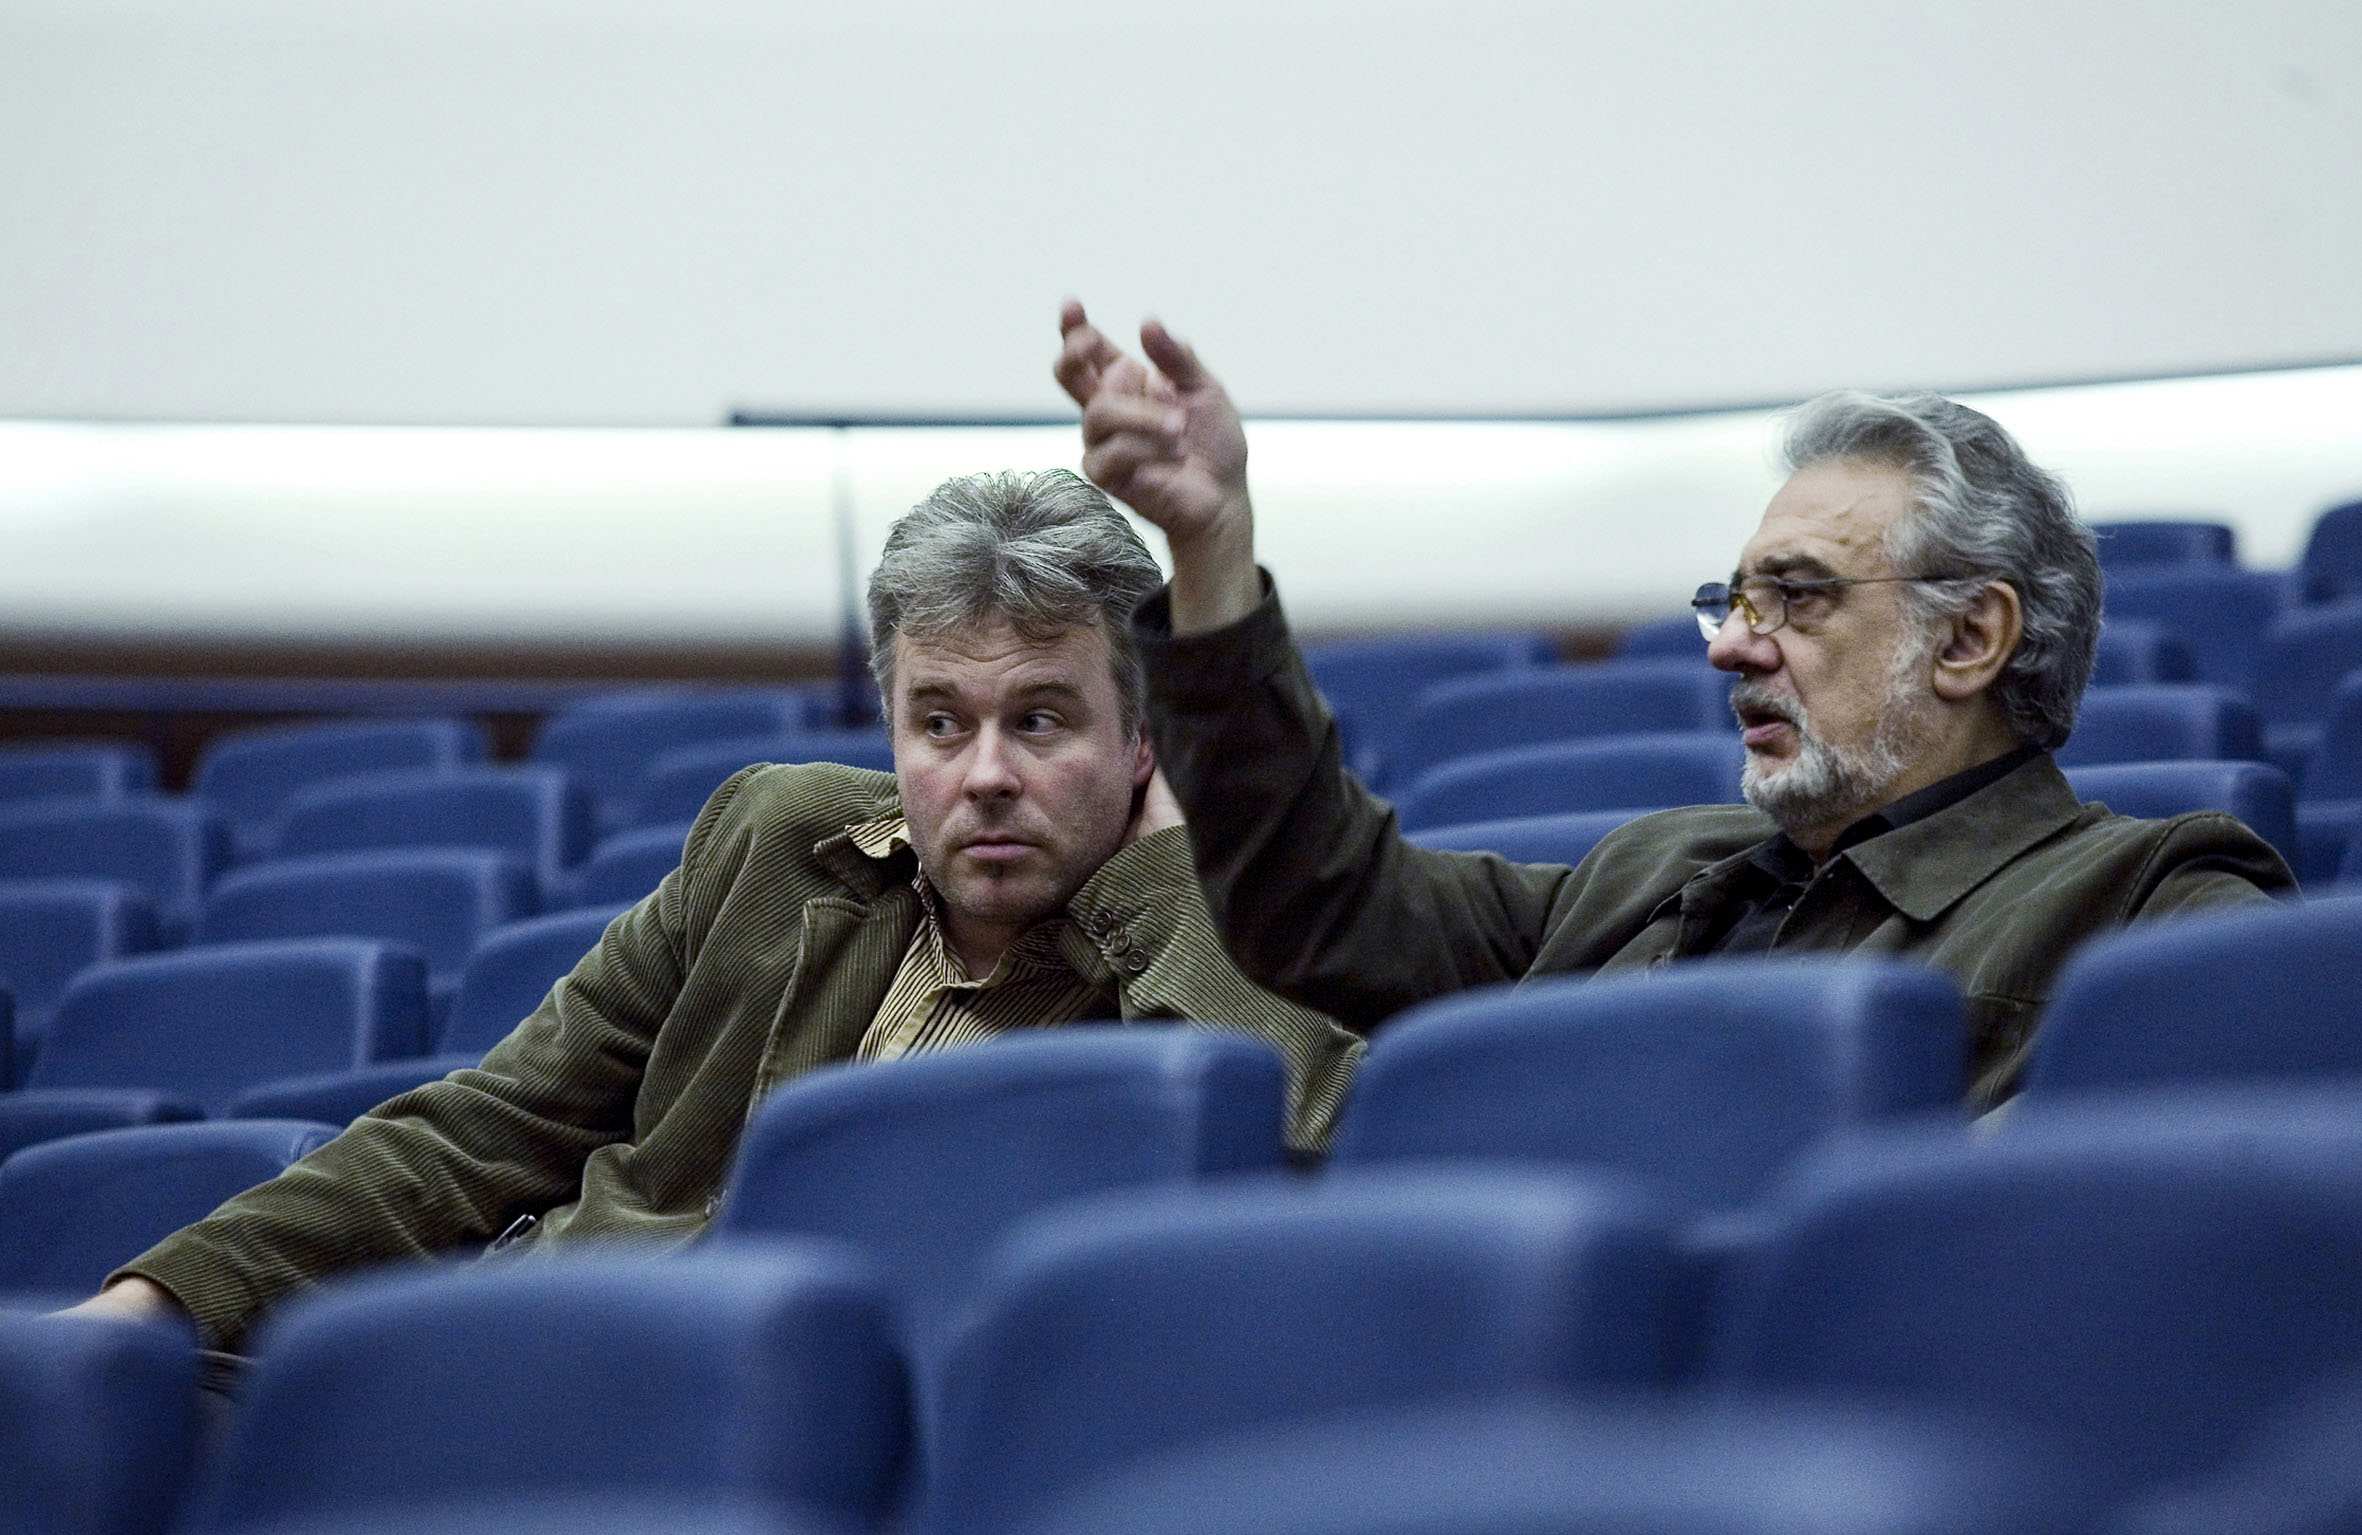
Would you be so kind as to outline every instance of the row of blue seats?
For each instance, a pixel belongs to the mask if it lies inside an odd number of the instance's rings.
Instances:
[[[368,775],[327,785],[314,814],[293,823],[282,854],[231,868],[221,823],[193,805],[152,797],[98,802],[59,797],[0,809],[0,881],[117,881],[137,889],[151,903],[162,942],[182,942],[223,895],[274,884],[294,869],[315,869],[365,853],[471,853],[499,863],[530,909],[617,900],[624,866],[637,878],[655,834],[668,834],[677,856],[687,818],[666,829],[639,829],[591,844],[579,797],[559,775],[529,767],[488,767],[443,775]],[[645,896],[654,880],[627,893]]]
[[[1790,1160],[1830,1134],[1900,1116],[1956,1114],[1967,1047],[1963,1003],[1950,978],[1896,961],[1828,960],[1706,963],[1645,981],[1504,988],[1432,1004],[1391,1023],[1373,1044],[1335,1138],[1336,1164],[1444,1159],[1529,1160],[1604,1168],[1648,1183],[1656,1199],[1690,1213],[1738,1209],[1760,1200]],[[80,981],[27,1090],[0,1098],[0,1153],[91,1145],[94,1131],[213,1116],[343,1123],[386,1097],[474,1061],[535,1003],[596,928],[523,927],[472,966],[469,991],[438,1039],[427,1030],[415,957],[381,946],[339,942],[243,946],[102,966]],[[846,1209],[826,1170],[798,1164],[777,1173],[779,1197],[834,1211],[824,1222],[909,1223],[903,1266],[958,1263],[960,1225],[1004,1199],[1038,1202],[1044,1187],[1080,1192],[1158,1155],[1151,1134],[1124,1154],[1092,1139],[1151,1111],[1128,1103],[1125,1071],[1145,1071],[1192,1107],[1187,1144],[1213,1168],[1278,1167],[1281,1089],[1276,1058],[1252,1039],[1147,1030],[1082,1030],[1042,1036],[1026,1051],[955,1052],[896,1069],[817,1072],[776,1094],[741,1150],[742,1169],[841,1146],[845,1166],[884,1166]],[[2097,941],[2068,965],[2031,1058],[2016,1110],[2131,1088],[2362,1079],[2362,1034],[2348,1025],[2342,1002],[2362,980],[2362,898],[2210,917]],[[74,1247],[58,1231],[65,1220],[95,1218],[66,1199],[30,1246],[1,1219],[0,1288],[27,1284],[26,1264],[66,1286],[89,1282],[209,1204],[161,1210],[143,1232],[113,1228]],[[920,1123],[938,1126],[921,1149],[908,1143]],[[129,1220],[132,1204],[108,1200],[110,1218]]]
[[[1520,690],[1535,708],[1593,733],[1611,728],[1619,703],[1637,711],[1623,730],[1724,727],[1729,715],[1714,674],[1697,665],[1706,653],[1694,619],[1685,617],[1629,630],[1619,655],[1607,663],[1555,664],[1555,645],[1544,635],[1521,632],[1415,634],[1379,640],[1317,642],[1306,647],[1307,664],[1341,719],[1355,769],[1375,787],[1399,782],[1442,757],[1459,753],[1453,724],[1466,721],[1480,732],[1523,703],[1523,697],[1488,697],[1485,688]],[[2122,621],[2104,630],[2093,684],[2102,688],[2190,683],[2198,680],[2185,648],[2159,625]],[[2244,683],[2229,690],[2244,699]]]
[[[430,994],[443,1003],[461,986],[461,969],[485,932],[539,910],[531,880],[500,855],[428,849],[329,856],[256,865],[228,876],[201,899],[189,928],[201,943],[344,934],[414,944],[425,957]],[[1437,769],[1402,806],[1413,839],[1431,847],[1491,851],[1527,861],[1579,862],[1601,836],[1632,817],[1635,800],[1678,803],[1733,799],[1739,746],[1729,735],[1695,733],[1526,749]],[[118,885],[66,880],[0,884],[0,976],[19,977],[19,1051],[30,1057],[67,980],[86,963],[148,949],[157,930],[141,897]],[[2313,883],[2362,872],[2339,863],[2361,858],[2336,825],[2304,821],[2277,769],[2254,762],[2186,762],[2071,768],[2077,792],[2131,814],[2161,816],[2202,808],[2227,809],[2286,851]],[[678,857],[683,827],[619,835],[585,890],[605,910],[651,890]]]
[[[1491,672],[1440,683],[1425,691],[1392,726],[1372,786],[1399,792],[1442,763],[1509,747],[1609,736],[1689,731],[1736,732],[1727,696],[1735,677],[1686,661],[1633,661]],[[2073,736],[2057,753],[2064,764],[2197,759],[2271,760],[2255,707],[2234,691],[2203,683],[2097,686],[2085,694]],[[2350,798],[2362,772],[2341,759],[2342,748],[2362,741],[2362,673],[2341,692],[2324,731],[2337,743],[2305,772],[2302,798]]]
[[[2225,524],[2196,520],[2106,522],[2095,526],[2107,589],[2107,616],[2133,643],[2115,640],[2101,662],[2102,681],[2204,681],[2246,690],[2254,684],[2263,636],[2277,621],[2305,607],[2362,598],[2362,501],[2331,509],[2318,520],[2299,567],[2287,572],[2248,570],[2237,562],[2234,531]],[[1393,718],[1427,686],[1454,676],[1506,666],[1550,664],[1556,647],[1540,634],[1424,636],[1410,640],[1310,646],[1314,672],[1333,699],[1366,703],[1378,718]],[[1703,653],[1692,617],[1680,614],[1628,630],[1617,651],[1624,658],[1686,657]]]
[[[2198,518],[2110,519],[2092,524],[2101,566],[2110,583],[2193,569],[2241,568],[2234,529],[2227,524]],[[2289,605],[2333,602],[2362,594],[2362,500],[2330,507],[2316,518],[2295,568],[2277,576],[2284,584]]]
[[[1463,733],[1473,729],[1477,739],[1528,709],[1549,720],[1592,732],[1611,727],[1619,700],[1635,711],[1625,730],[1722,727],[1728,713],[1703,667],[1704,643],[1691,618],[1640,626],[1626,635],[1623,652],[1612,662],[1553,666],[1543,637],[1527,634],[1430,635],[1308,647],[1310,666],[1345,726],[1354,765],[1373,786],[1399,785],[1431,763],[1464,752]],[[2275,634],[2264,679],[2211,675],[2193,663],[2181,642],[2154,622],[2115,619],[2103,630],[2093,682],[2095,700],[2121,688],[2184,685],[2211,690],[2194,696],[2223,698],[2258,737],[2242,752],[2278,762],[2297,779],[2320,754],[2323,729],[2358,707],[2352,678],[2362,666],[2362,601],[2302,613]]]
[[[356,1517],[481,1529],[557,1498],[749,1500],[741,1516],[930,1530],[1267,1528],[1236,1517],[1279,1490],[1268,1448],[1339,1417],[1425,1408],[1574,1410],[1651,1393],[1621,1442],[1682,1441],[1696,1421],[1787,1421],[1808,1441],[1863,1415],[1921,1448],[1897,1482],[1890,1442],[1859,1464],[1813,1458],[1782,1504],[1944,1488],[1942,1512],[1889,1505],[1810,1529],[2044,1530],[2289,1528],[2144,1521],[2224,1516],[2261,1485],[2281,1519],[2299,1498],[2356,1493],[2352,1444],[2362,1345],[2362,1092],[2141,1093],[2031,1103],[1993,1134],[1940,1123],[1860,1128],[1804,1154],[1741,1221],[1702,1220],[1630,1181],[1565,1167],[1342,1162],[1308,1183],[1275,1172],[1278,1064],[1246,1042],[1174,1031],[1084,1032],[817,1078],[767,1107],[703,1249],[662,1262],[601,1259],[392,1275],[334,1286],[265,1326],[240,1421],[181,1528],[285,1530]],[[190,1453],[187,1345],[158,1330],[0,1317],[1,1454],[78,1433],[67,1488],[118,1519],[49,1528],[156,1529]],[[1032,1093],[1051,1059],[1094,1081],[1085,1118],[1111,1165],[1073,1163],[1069,1105]],[[1027,1093],[942,1093],[936,1122],[907,1089],[953,1060],[1003,1074]],[[1211,1100],[1242,1094],[1256,1060],[1269,1122],[1224,1121]],[[976,1152],[997,1172],[1064,1161],[1063,1187],[978,1176]],[[1515,1529],[1680,1529],[1684,1523],[1562,1525],[1530,1506]],[[1430,1471],[1483,1445],[1447,1440],[1414,1459]],[[905,1086],[897,1117],[855,1094]],[[1331,1513],[1322,1530],[1397,1528]],[[253,1127],[295,1149],[302,1127]]]
[[[1401,796],[1409,825],[1466,819],[1429,803],[1436,778],[1466,773],[1469,758],[1528,744],[1645,731],[1706,730],[1717,738],[1653,758],[1646,752],[1577,753],[1569,772],[1596,777],[1617,761],[1629,765],[1597,783],[1573,782],[1545,810],[1643,808],[1731,799],[1737,759],[1722,675],[1680,662],[1519,671],[1445,684],[1433,689],[1396,731],[1393,758],[1421,776],[1403,779]],[[305,791],[281,822],[276,848],[282,857],[381,845],[476,845],[525,855],[547,891],[571,883],[588,844],[587,808],[562,777],[547,770],[478,768],[380,773],[329,781]],[[2095,690],[2061,759],[2069,764],[2174,759],[2235,760],[2260,756],[2254,713],[2221,689],[2170,686]],[[98,861],[102,847],[134,838],[144,817],[147,843],[175,844],[203,866],[211,839],[203,816],[142,801],[119,801],[109,810],[51,800],[0,814],[0,875],[115,873]],[[2362,807],[2362,752],[2332,749],[2306,779],[2307,818],[2336,829],[2324,834],[2332,858]],[[716,784],[767,743],[747,741],[689,750],[690,773],[663,808],[685,821]],[[2333,746],[2362,745],[2362,679],[2333,728]],[[882,737],[871,743],[877,763],[889,761]]]
[[[96,959],[74,973],[45,1014],[18,1013],[14,1028],[0,1027],[0,1083],[18,1090],[0,1094],[0,1150],[48,1135],[90,1128],[229,1113],[347,1119],[406,1088],[475,1061],[537,1006],[550,986],[594,946],[619,907],[610,905],[520,920],[469,909],[479,928],[451,944],[460,953],[448,982],[420,944],[379,937],[250,937],[163,952]],[[405,893],[396,879],[367,892],[378,898]],[[415,904],[433,918],[436,889]],[[9,990],[0,985],[0,1015],[9,1011]]]
[[[1448,763],[1425,774],[1396,803],[1401,823],[1413,841],[1437,848],[1496,852],[1517,861],[1577,863],[1609,831],[1649,809],[1699,803],[1736,803],[1743,749],[1735,737],[1696,732],[1615,738],[1511,749]],[[2347,877],[2352,826],[2362,805],[2333,805],[2314,814],[2296,801],[2289,778],[2276,767],[2255,761],[2167,761],[2067,768],[2067,781],[2083,799],[2128,815],[2161,818],[2205,809],[2233,813],[2278,849],[2307,883],[2326,884]]]
[[[30,866],[88,870],[104,878],[64,872],[47,878],[0,878],[0,982],[15,992],[20,1033],[39,1034],[69,979],[89,963],[176,946],[193,933],[213,938],[342,934],[415,942],[426,951],[443,989],[487,928],[543,911],[614,907],[643,897],[678,862],[688,824],[634,830],[604,839],[555,895],[544,895],[515,863],[497,855],[432,849],[280,860],[248,867],[207,888],[189,875],[184,820],[116,807],[49,817],[47,842],[61,857]],[[205,892],[168,922],[150,891],[182,892],[195,885]]]
[[[882,733],[873,728],[845,728],[834,723],[835,700],[810,687],[739,689],[668,687],[594,697],[574,703],[545,720],[528,755],[528,765],[562,769],[593,798],[603,830],[652,818],[635,803],[644,791],[664,794],[681,771],[668,763],[652,784],[642,781],[666,754],[712,741],[786,741],[839,761],[830,749],[874,757]],[[300,792],[327,779],[402,769],[448,769],[485,763],[489,744],[481,726],[457,718],[423,717],[411,719],[340,719],[231,731],[209,740],[194,764],[189,794],[230,826],[235,854],[245,859],[268,852],[273,825]],[[125,743],[70,742],[0,750],[0,802],[53,795],[115,795],[154,792],[158,779],[154,751]]]

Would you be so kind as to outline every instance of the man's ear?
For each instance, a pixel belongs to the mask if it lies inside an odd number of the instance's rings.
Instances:
[[[2022,635],[2023,621],[2019,596],[2009,582],[1987,582],[1964,611],[1951,624],[1934,656],[1932,684],[1939,698],[1955,703],[1965,702],[1990,688],[2014,652]]]
[[[1153,743],[1144,724],[1135,729],[1135,753],[1130,778],[1132,786],[1136,791],[1145,787],[1156,771],[1156,765]]]

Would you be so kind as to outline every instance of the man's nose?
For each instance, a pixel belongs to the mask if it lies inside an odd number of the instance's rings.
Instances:
[[[962,784],[964,794],[972,798],[1003,798],[1015,796],[1021,788],[1021,778],[1016,771],[1012,745],[998,727],[988,724],[977,731]]]
[[[1745,614],[1735,609],[1725,619],[1708,645],[1709,664],[1726,671],[1760,674],[1776,670],[1781,662],[1777,644],[1771,635],[1757,634],[1750,628]]]

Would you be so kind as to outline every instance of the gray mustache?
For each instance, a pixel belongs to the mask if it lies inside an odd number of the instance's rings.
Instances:
[[[1800,727],[1803,723],[1801,711],[1793,701],[1757,684],[1742,682],[1732,688],[1728,699],[1735,714],[1743,710],[1752,710]]]

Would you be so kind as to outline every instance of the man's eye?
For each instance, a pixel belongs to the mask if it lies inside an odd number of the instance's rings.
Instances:
[[[921,724],[922,732],[930,737],[937,738],[949,737],[957,732],[957,723],[949,715],[934,714],[926,717]]]
[[[1057,729],[1061,723],[1059,717],[1047,711],[1030,711],[1019,719],[1017,728],[1026,733],[1040,733]]]

